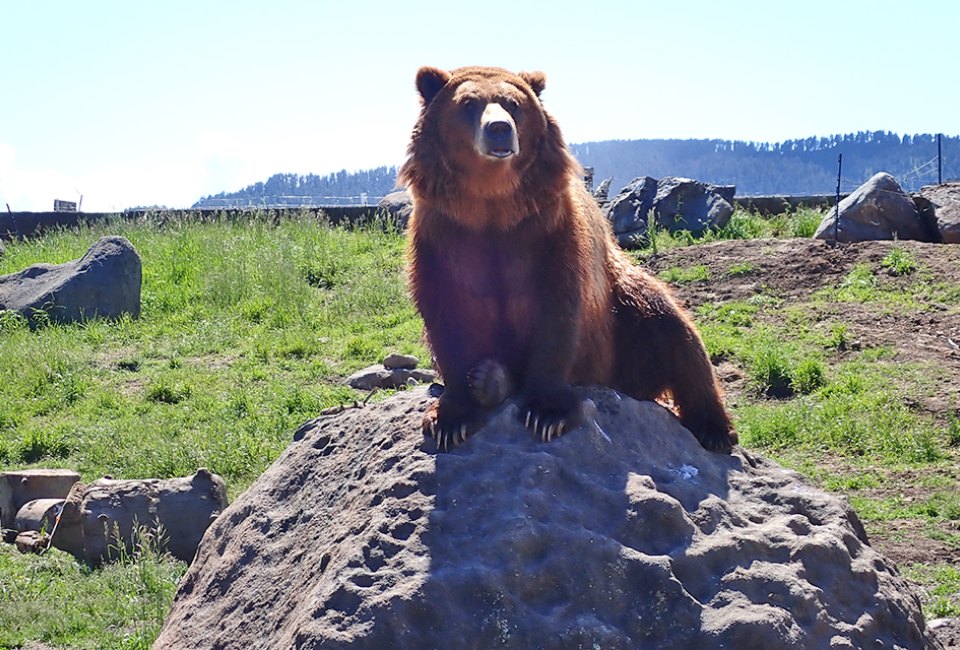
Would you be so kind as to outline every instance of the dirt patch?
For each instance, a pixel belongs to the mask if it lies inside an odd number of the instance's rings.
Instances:
[[[941,421],[960,414],[960,268],[960,246],[906,242],[863,242],[833,246],[821,241],[809,239],[735,240],[667,250],[643,261],[644,266],[658,274],[673,268],[707,267],[710,279],[676,284],[674,290],[683,303],[692,309],[707,303],[746,301],[761,294],[789,305],[801,305],[809,326],[828,332],[831,326],[842,324],[846,329],[847,349],[839,351],[838,361],[859,349],[887,348],[890,361],[902,364],[926,364],[934,370],[924,394],[908,395],[911,407],[928,412]],[[866,265],[877,274],[877,285],[890,295],[922,290],[929,294],[904,307],[885,301],[863,303],[820,300],[815,294],[823,289],[836,288],[859,265]],[[895,248],[906,251],[920,266],[915,272],[897,278],[881,268],[881,262]],[[740,378],[721,367],[720,374],[729,393],[736,398]],[[757,316],[775,326],[787,324],[782,310],[766,310]]]

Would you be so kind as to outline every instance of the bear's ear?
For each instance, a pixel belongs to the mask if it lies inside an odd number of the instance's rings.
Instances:
[[[539,71],[533,72],[523,72],[519,73],[519,77],[531,87],[535,94],[539,97],[545,87],[546,77],[544,73]]]
[[[422,97],[424,106],[428,105],[447,82],[450,78],[450,73],[433,67],[425,66],[418,71],[416,78],[416,84],[418,91]]]

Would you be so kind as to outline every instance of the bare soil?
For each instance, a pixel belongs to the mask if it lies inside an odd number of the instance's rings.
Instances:
[[[928,363],[937,368],[922,394],[906,396],[908,406],[925,411],[944,423],[951,415],[960,416],[960,309],[933,301],[924,303],[922,309],[903,310],[889,304],[819,301],[813,295],[821,289],[835,287],[860,263],[876,270],[894,247],[906,250],[922,266],[917,272],[905,276],[884,278],[886,285],[905,289],[922,276],[930,281],[960,288],[960,246],[903,241],[897,242],[865,242],[833,246],[821,241],[809,239],[767,240],[738,240],[672,249],[648,258],[643,265],[656,274],[675,267],[707,266],[710,280],[676,285],[673,290],[690,310],[704,304],[747,300],[759,294],[782,299],[786,305],[802,305],[812,325],[842,322],[849,327],[850,347],[835,358],[840,361],[862,349],[884,347],[892,352],[892,361],[903,364]],[[729,396],[738,400],[744,378],[737,368],[728,363],[721,363],[719,370]],[[774,325],[786,325],[783,310],[770,310],[763,317]],[[750,265],[750,272],[731,275],[730,269]]]

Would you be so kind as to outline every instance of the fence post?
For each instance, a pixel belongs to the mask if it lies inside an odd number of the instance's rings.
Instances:
[[[938,185],[942,185],[942,165],[941,146],[941,142],[942,134],[937,133],[937,149],[938,171]]]
[[[840,192],[841,184],[842,162],[842,152],[838,156],[838,172],[836,190],[836,198],[835,219],[834,228],[835,232],[834,243],[839,244],[839,214]]]

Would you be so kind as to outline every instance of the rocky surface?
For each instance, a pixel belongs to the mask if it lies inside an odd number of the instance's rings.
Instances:
[[[837,209],[829,210],[814,234],[814,238],[831,241],[852,242],[875,240],[912,240],[928,242],[938,241],[938,237],[931,226],[923,221],[914,201],[901,187],[894,177],[885,172],[879,172],[841,201]]]
[[[125,314],[138,317],[140,312],[141,260],[131,243],[121,236],[101,237],[81,259],[61,264],[37,264],[17,273],[0,277],[0,310],[7,309],[19,312],[35,326],[48,320],[63,323],[85,320],[98,317],[115,318]]]
[[[738,450],[731,455],[710,454],[665,409],[602,390],[582,390],[596,404],[590,423],[548,444],[539,443],[516,421],[516,407],[509,403],[475,436],[451,453],[438,453],[420,432],[420,419],[430,397],[418,388],[375,405],[306,423],[280,458],[211,526],[182,584],[154,648],[442,648],[791,648],[937,648],[925,629],[917,600],[891,563],[872,549],[854,512],[840,499],[813,488],[794,473]]]

